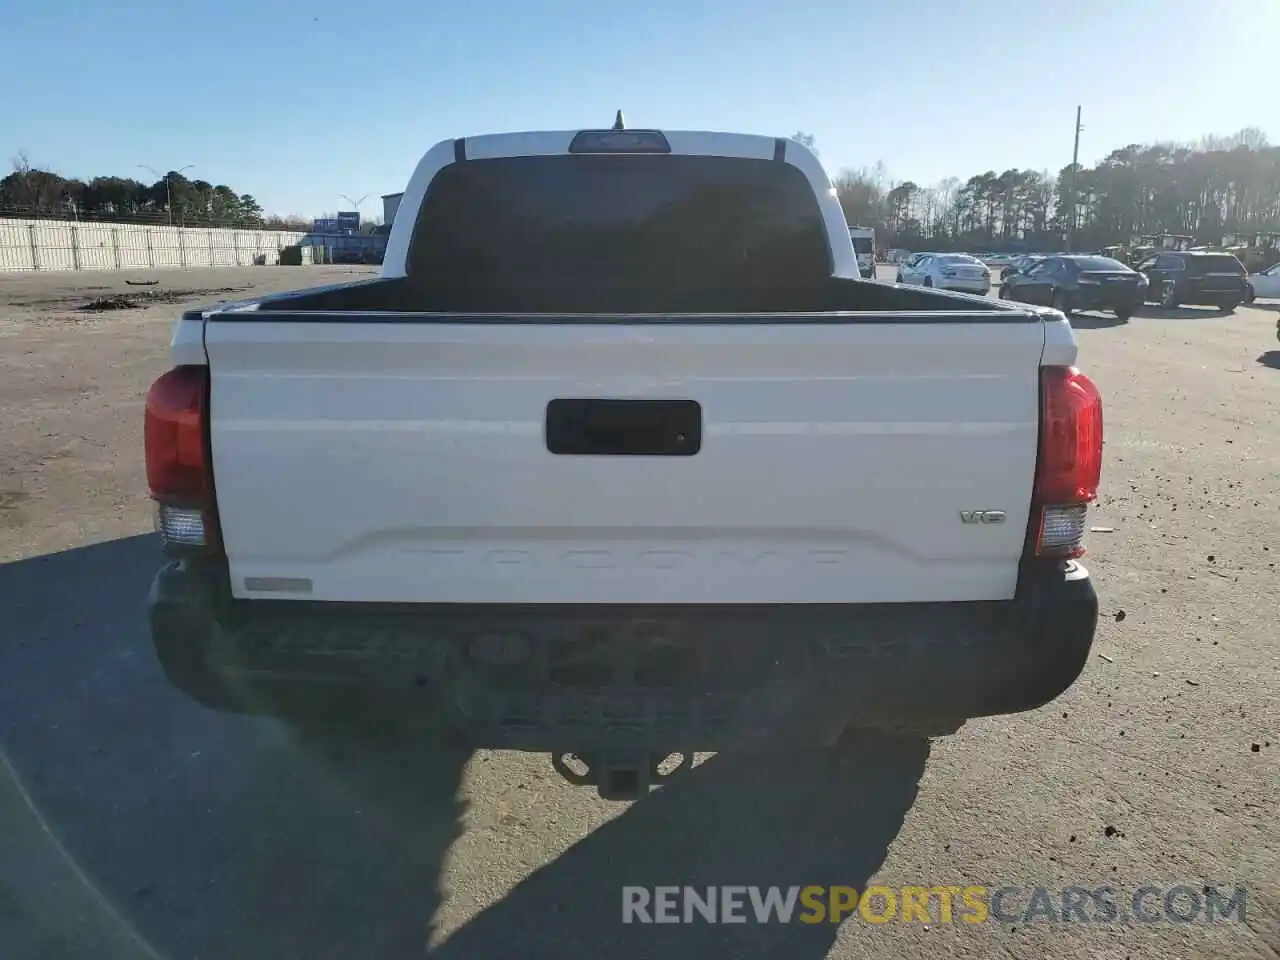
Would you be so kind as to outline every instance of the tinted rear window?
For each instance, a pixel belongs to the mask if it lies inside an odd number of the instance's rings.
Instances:
[[[1192,275],[1202,275],[1208,273],[1230,273],[1243,276],[1245,272],[1244,267],[1235,256],[1225,255],[1214,255],[1192,256],[1185,259],[1187,272]]]
[[[631,286],[653,284],[682,290],[723,285],[786,285],[824,279],[833,271],[824,222],[814,193],[803,173],[789,165],[763,160],[691,156],[601,156],[563,155],[466,161],[443,169],[431,182],[415,227],[408,263],[408,275],[471,287],[492,282],[505,289],[573,283]]]
[[[1079,257],[1072,260],[1081,271],[1095,271],[1128,272],[1130,268],[1118,261],[1107,257]]]
[[[872,254],[874,249],[872,239],[865,237],[851,237],[854,251],[859,254]]]

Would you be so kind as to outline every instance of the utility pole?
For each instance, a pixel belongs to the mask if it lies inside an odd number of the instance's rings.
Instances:
[[[338,196],[345,200],[350,204],[350,208],[357,213],[358,219],[360,215],[360,205],[367,199],[368,194],[363,195],[359,198],[355,199],[345,194],[339,194]]]
[[[169,174],[162,175],[152,167],[144,164],[138,164],[139,167],[148,170],[158,178],[164,180],[166,187],[166,200],[169,225],[173,226],[173,214],[172,199],[171,180]],[[192,163],[181,167],[171,173],[181,174],[184,171],[192,168]]]
[[[1077,220],[1078,194],[1078,162],[1080,133],[1082,128],[1081,119],[1082,108],[1078,105],[1075,125],[1071,180],[1071,187],[1070,222],[1068,226],[1066,245],[1066,252],[1071,253],[1073,250]]]

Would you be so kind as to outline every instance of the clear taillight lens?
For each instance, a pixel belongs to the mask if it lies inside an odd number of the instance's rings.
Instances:
[[[1041,522],[1037,545],[1037,552],[1042,555],[1075,557],[1084,554],[1083,542],[1087,520],[1087,505],[1083,504],[1062,506],[1049,506],[1041,508]]]
[[[166,504],[157,504],[156,511],[155,527],[165,545],[201,548],[206,546],[205,524],[203,511],[198,508],[178,507]]]

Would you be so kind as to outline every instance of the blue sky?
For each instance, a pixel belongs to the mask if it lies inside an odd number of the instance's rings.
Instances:
[[[348,205],[338,195],[362,196],[365,215],[380,212],[379,195],[401,189],[422,152],[441,138],[494,131],[607,125],[620,106],[633,126],[733,130],[779,135],[811,131],[829,171],[883,162],[891,179],[922,182],[1017,166],[1056,170],[1069,161],[1075,105],[1084,106],[1081,160],[1091,162],[1125,143],[1192,139],[1258,125],[1279,141],[1280,5],[1276,0],[893,0],[739,0],[735,2],[515,0],[442,0],[279,3],[268,0],[42,0],[7,18],[0,48],[0,163],[24,150],[34,164],[83,178],[110,173],[151,179],[139,164],[165,169],[191,164],[190,175],[254,194],[268,212],[314,215]]]

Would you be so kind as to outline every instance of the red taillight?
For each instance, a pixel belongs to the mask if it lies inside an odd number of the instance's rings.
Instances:
[[[148,484],[151,497],[157,501],[157,527],[166,548],[204,552],[218,549],[220,541],[214,507],[214,492],[206,442],[206,422],[209,372],[202,366],[182,366],[169,371],[154,382],[147,393],[145,417],[145,453]]]
[[[204,432],[204,416],[207,392],[207,367],[183,366],[168,371],[153,383],[147,394],[145,420],[145,451],[148,485],[152,498],[161,502],[183,502],[193,506],[202,505],[209,491]]]
[[[1041,417],[1039,450],[1033,497],[1033,521],[1036,525],[1036,551],[1038,555],[1070,558],[1082,555],[1087,504],[1096,498],[1100,478],[1103,443],[1102,403],[1100,393],[1089,378],[1074,367],[1046,367],[1041,370]]]

